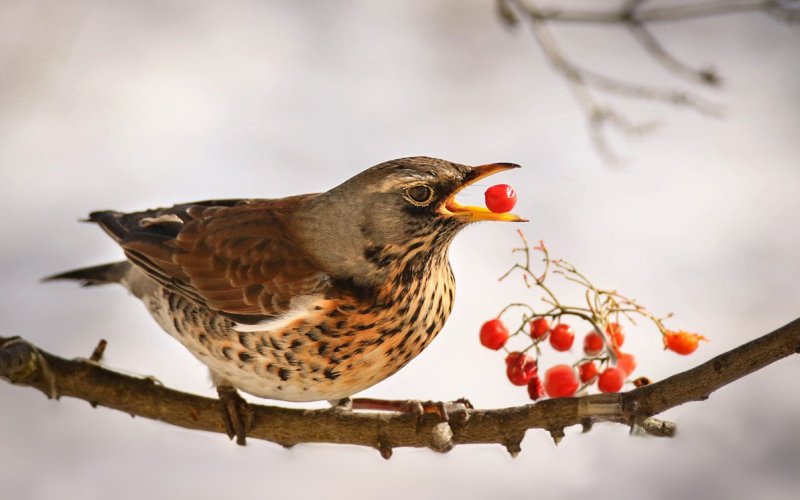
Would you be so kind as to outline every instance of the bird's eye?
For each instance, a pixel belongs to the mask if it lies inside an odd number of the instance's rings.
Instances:
[[[424,205],[431,201],[434,193],[432,188],[428,186],[424,185],[417,185],[407,188],[405,191],[406,196],[411,202],[417,205]]]

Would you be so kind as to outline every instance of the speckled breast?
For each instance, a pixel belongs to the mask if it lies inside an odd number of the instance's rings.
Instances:
[[[302,310],[294,312],[290,322],[278,321],[275,328],[265,323],[264,330],[238,331],[234,322],[190,300],[160,288],[143,300],[159,324],[209,367],[216,382],[225,381],[241,390],[259,397],[291,401],[335,400],[355,394],[381,381],[403,367],[429,344],[442,328],[453,307],[455,284],[445,251],[431,259],[410,259],[390,277],[390,286],[382,287],[376,296],[359,299],[351,296],[335,297],[313,297],[306,301]]]

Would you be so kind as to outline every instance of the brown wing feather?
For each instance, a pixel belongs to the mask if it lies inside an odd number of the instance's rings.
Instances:
[[[323,292],[329,287],[329,277],[315,265],[298,244],[288,226],[288,218],[301,200],[310,195],[273,200],[226,201],[223,206],[209,202],[180,205],[167,209],[129,214],[102,212],[92,214],[91,219],[99,222],[122,246],[130,260],[168,289],[205,304],[210,308],[246,323],[255,323],[266,317],[284,312],[289,309],[293,297]],[[176,216],[182,223],[175,224]]]

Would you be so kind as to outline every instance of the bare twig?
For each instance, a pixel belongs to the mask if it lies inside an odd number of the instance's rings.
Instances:
[[[637,21],[629,22],[628,28],[632,34],[636,39],[651,55],[657,61],[670,71],[677,75],[698,83],[716,86],[721,85],[721,80],[715,71],[711,68],[694,69],[674,56],[666,50],[645,24]]]
[[[633,432],[669,436],[674,434],[674,425],[651,417],[668,409],[690,401],[702,400],[717,389],[789,355],[800,352],[800,318],[769,334],[736,348],[694,368],[653,384],[646,385],[621,394],[600,394],[581,397],[549,399],[533,404],[501,409],[476,410],[463,405],[445,421],[438,414],[422,414],[359,412],[339,408],[314,410],[290,409],[271,406],[251,405],[252,421],[247,433],[248,437],[267,440],[286,446],[302,443],[326,443],[347,444],[374,447],[387,459],[396,447],[426,447],[442,453],[459,444],[496,443],[505,446],[512,455],[519,453],[521,441],[528,429],[546,429],[557,442],[564,436],[563,428],[582,424],[586,430],[596,421],[618,422],[630,426]],[[50,396],[69,396],[134,415],[157,420],[185,428],[224,433],[217,400],[180,392],[154,383],[153,378],[137,378],[114,371],[87,360],[68,360],[42,351],[24,340],[0,338],[0,376],[14,384],[37,388]]]
[[[539,20],[569,23],[605,24],[617,24],[626,22],[631,16],[632,7],[636,9],[635,20],[645,23],[679,22],[699,18],[741,13],[765,12],[771,15],[778,15],[788,21],[794,21],[800,9],[800,3],[796,0],[713,0],[701,2],[688,2],[682,5],[659,6],[646,8],[641,8],[642,1],[636,2],[632,5],[629,1],[620,8],[597,10],[571,10],[567,11],[555,8],[535,8],[535,15]],[[527,0],[521,3],[524,8],[530,7],[531,1]],[[507,3],[513,0],[499,0]]]
[[[742,12],[764,12],[777,19],[795,23],[800,17],[800,3],[796,0],[743,0],[711,1],[682,5],[647,7],[648,0],[628,0],[613,9],[596,11],[576,10],[567,11],[559,9],[539,7],[535,0],[498,0],[498,12],[505,23],[514,27],[522,17],[527,20],[538,42],[552,66],[568,83],[571,90],[587,117],[590,134],[594,146],[606,160],[617,163],[618,157],[608,143],[606,128],[611,127],[628,134],[639,134],[654,129],[653,123],[637,123],[628,119],[609,105],[598,100],[592,90],[609,93],[625,97],[656,101],[714,116],[720,116],[720,107],[689,91],[636,84],[587,70],[567,58],[549,29],[548,22],[560,22],[599,24],[616,24],[626,27],[637,41],[654,59],[671,73],[695,83],[717,87],[722,83],[719,75],[711,68],[695,69],[669,52],[647,26],[652,23],[684,20]]]
[[[104,354],[107,346],[107,342],[105,339],[101,339],[95,348],[90,357],[90,361],[99,362]]]

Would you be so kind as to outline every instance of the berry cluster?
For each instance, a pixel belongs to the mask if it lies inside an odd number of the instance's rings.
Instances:
[[[546,394],[551,397],[573,396],[582,385],[587,386],[597,383],[600,392],[617,392],[623,387],[625,380],[636,369],[636,360],[633,355],[619,350],[625,339],[620,323],[611,323],[607,326],[605,339],[598,331],[593,330],[586,334],[583,341],[583,357],[573,366],[561,364],[549,368],[544,375],[544,382],[539,378],[537,357],[541,356],[541,345],[545,340],[549,340],[549,344],[555,351],[569,351],[574,344],[575,336],[573,328],[565,323],[558,323],[551,327],[546,317],[536,317],[530,321],[528,328],[523,330],[533,342],[523,351],[511,351],[506,357],[507,375],[512,384],[522,386],[527,385],[530,398],[536,400]],[[485,347],[495,350],[503,348],[511,335],[502,320],[495,318],[484,323],[480,331],[480,341]],[[531,350],[536,350],[537,360],[526,353]]]
[[[548,307],[542,311],[536,311],[531,305],[520,303],[508,304],[497,317],[484,323],[480,330],[480,343],[491,350],[504,349],[507,354],[505,359],[507,377],[512,384],[527,387],[530,398],[536,400],[546,395],[550,397],[569,397],[596,384],[598,391],[605,393],[619,392],[637,367],[635,355],[621,351],[626,335],[619,320],[625,318],[635,325],[634,315],[651,320],[661,332],[665,348],[684,355],[694,352],[704,336],[684,331],[667,330],[663,322],[669,315],[662,318],[655,316],[642,306],[615,291],[599,289],[567,262],[550,258],[547,248],[541,243],[532,249],[543,254],[544,271],[537,275],[531,271],[531,249],[520,231],[524,246],[514,251],[524,252],[525,264],[516,264],[501,279],[507,278],[514,270],[521,270],[527,288],[537,288],[545,292],[542,302]],[[575,330],[564,319],[571,316],[589,324],[590,330],[583,337],[582,355],[573,365],[559,364],[548,368],[542,377],[539,373],[539,364],[542,358],[542,347],[548,344],[555,351],[570,351],[575,343]],[[557,274],[585,288],[586,306],[569,306],[561,303],[544,280],[551,274]],[[512,334],[502,319],[503,315],[513,308],[521,308],[525,311],[519,325]],[[506,346],[509,339],[515,336],[527,338],[527,348],[510,351]],[[647,378],[641,377],[632,382],[637,386],[648,383]]]

